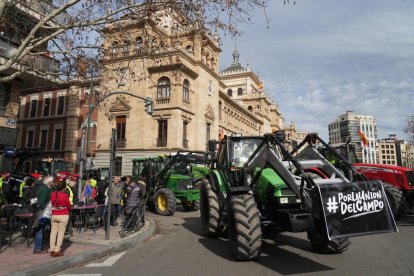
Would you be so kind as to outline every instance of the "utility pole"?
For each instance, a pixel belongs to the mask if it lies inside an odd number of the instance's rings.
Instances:
[[[83,173],[83,169],[84,159],[83,154],[84,148],[84,144],[85,128],[83,124],[81,126],[82,130],[81,141],[81,145],[79,155],[79,170],[78,189],[78,200],[80,200],[82,195],[82,189]]]
[[[112,186],[113,166],[115,158],[116,144],[116,140],[115,142],[116,136],[116,129],[113,128],[112,130],[110,146],[110,156],[109,177],[109,183],[107,196],[108,200],[107,212],[106,227],[105,236],[106,240],[109,240],[110,236],[110,226],[111,210],[111,206]]]
[[[91,73],[90,84],[89,103],[87,125],[87,129],[86,148],[86,155],[88,158],[90,151],[90,130],[91,114],[92,116],[91,111],[93,106],[92,102],[93,98],[93,71],[91,70],[90,69]]]

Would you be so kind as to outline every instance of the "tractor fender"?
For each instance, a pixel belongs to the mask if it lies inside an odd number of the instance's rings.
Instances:
[[[220,188],[219,181],[217,175],[217,174],[212,171],[211,171],[207,174],[206,179],[207,177],[210,181],[212,190],[217,193],[220,193]]]

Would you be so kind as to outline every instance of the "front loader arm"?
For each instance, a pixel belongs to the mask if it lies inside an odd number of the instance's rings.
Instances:
[[[285,183],[302,201],[305,208],[312,209],[312,202],[307,188],[311,188],[315,185],[312,179],[307,176],[299,162],[293,159],[293,163],[301,173],[301,180],[299,184],[298,181],[294,176],[284,165],[280,157],[276,153],[268,139],[265,140],[257,149],[249,159],[244,166],[245,180],[249,179],[249,175],[253,177],[250,183],[246,183],[247,185],[254,186],[260,174],[253,175],[256,168],[265,168],[270,167],[280,176]]]

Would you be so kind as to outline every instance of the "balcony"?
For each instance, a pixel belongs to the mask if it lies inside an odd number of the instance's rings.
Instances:
[[[167,145],[167,139],[166,137],[164,138],[157,138],[156,142],[156,146],[159,147],[166,147]]]
[[[16,4],[16,8],[37,19],[37,20],[41,20],[42,19],[50,14],[58,8],[53,5],[52,1],[42,0],[28,0],[24,1],[19,2],[21,3]],[[48,23],[52,25],[58,23],[63,24],[65,20],[64,13],[61,13],[54,18]]]
[[[116,148],[125,148],[126,146],[126,139],[118,139],[120,140],[116,140]]]
[[[20,66],[28,67],[30,72],[30,68],[43,72],[48,73],[57,73],[59,70],[59,62],[51,57],[38,55],[26,55],[18,62],[20,63],[13,66],[17,69],[20,69]],[[12,56],[17,47],[11,44],[10,44],[3,40],[2,41],[0,36],[0,57],[8,59]]]
[[[156,101],[157,104],[168,104],[170,102],[170,98],[157,98]]]

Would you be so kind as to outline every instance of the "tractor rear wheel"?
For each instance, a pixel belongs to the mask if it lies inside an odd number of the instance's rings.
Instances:
[[[206,237],[217,237],[220,233],[220,216],[219,199],[218,194],[212,189],[210,181],[207,179],[205,179],[202,184],[200,190],[200,211],[203,233]]]
[[[170,189],[166,188],[162,188],[158,190],[157,190],[154,196],[154,202],[156,213],[163,216],[170,216],[174,214],[176,210],[176,199],[175,195]]]
[[[200,208],[200,204],[198,200],[190,201],[183,200],[182,203],[182,205],[185,210],[186,211],[190,212],[191,211],[198,211]]]
[[[399,218],[404,212],[404,210],[406,206],[406,199],[402,191],[396,187],[390,184],[386,183],[382,183],[383,185],[384,190],[392,212],[395,219]]]
[[[239,195],[231,195],[228,206],[229,207],[228,218],[229,237],[231,242],[231,252],[236,259],[243,261],[248,261],[256,259],[260,256],[261,252],[262,238],[261,222],[259,212],[253,195],[247,194],[243,194]]]

